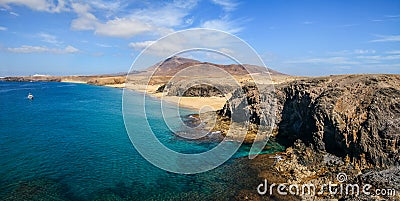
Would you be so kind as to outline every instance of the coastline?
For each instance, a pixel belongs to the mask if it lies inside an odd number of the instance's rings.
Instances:
[[[169,80],[169,76],[156,76],[153,83],[145,84],[143,83],[147,83],[147,76],[139,75],[135,75],[135,82],[130,84],[125,84],[126,76],[113,75],[83,76],[74,75],[76,76],[32,76],[10,77],[6,77],[1,80],[8,81],[24,81],[28,82],[32,81],[59,82],[83,84],[125,89],[130,89],[137,92],[141,92],[158,99],[164,101],[189,109],[199,112],[216,111],[222,109],[226,102],[230,97],[232,95],[228,94],[224,97],[216,96],[196,97],[166,96],[161,92],[157,92],[158,88]],[[274,85],[295,80],[301,78],[301,77],[283,75],[276,75],[272,77]],[[243,82],[248,80],[250,76],[247,75],[243,76],[235,76],[239,81]]]
[[[213,96],[211,97],[188,97],[170,96],[166,96],[161,92],[156,91],[160,85],[150,85],[146,86],[138,85],[131,85],[127,86],[124,84],[108,84],[104,85],[98,85],[102,86],[115,88],[128,89],[145,94],[163,101],[180,106],[181,107],[196,111],[198,112],[215,111],[222,109],[227,100],[226,98]],[[62,80],[61,82],[77,83],[84,84],[91,84],[87,83],[78,81]]]
[[[389,144],[379,143],[375,145],[369,145],[364,142],[356,141],[359,135],[368,141],[386,142],[392,139],[393,134],[399,127],[395,124],[387,124],[387,119],[396,121],[398,116],[398,110],[390,110],[390,108],[398,108],[398,84],[400,79],[399,75],[371,74],[365,75],[342,75],[318,77],[314,77],[277,85],[278,95],[281,106],[279,132],[276,136],[277,142],[287,147],[284,152],[263,155],[250,162],[246,162],[247,158],[238,159],[237,166],[246,163],[246,168],[255,172],[254,181],[278,175],[283,176],[276,182],[283,182],[310,183],[317,186],[327,181],[335,181],[335,177],[341,172],[345,172],[350,180],[358,184],[369,183],[377,183],[376,188],[385,188],[382,178],[371,179],[368,175],[379,175],[384,173],[391,177],[398,174],[399,169],[391,169],[396,165],[397,149],[396,144]],[[129,89],[133,91],[139,92],[164,101],[170,101],[192,110],[195,108],[194,103],[198,100],[204,99],[210,101],[212,97],[205,98],[201,97],[186,97],[186,104],[178,97],[167,99],[156,91],[161,84],[146,85],[134,84],[127,86],[119,84],[111,84],[103,85],[99,83],[69,82],[109,87]],[[314,134],[313,130],[324,129],[317,132],[328,137],[331,131],[338,131],[339,139],[333,138],[318,138],[307,143],[307,139]],[[355,147],[347,146],[338,146],[339,149],[332,150],[330,146],[341,145],[340,139],[347,139],[356,145],[358,153],[354,153],[347,151]],[[239,195],[261,198],[251,190],[258,184],[253,182],[251,188],[242,187]],[[248,98],[255,99],[259,94],[251,88],[246,88]],[[386,129],[387,133],[383,136],[379,135],[377,125],[387,125]],[[253,102],[253,112],[258,115],[257,106],[258,102]],[[302,125],[307,122],[307,128],[298,128],[291,125]],[[273,158],[279,156],[282,160],[272,162]],[[346,129],[353,131],[348,139]],[[267,168],[272,169],[271,174],[265,174]],[[384,150],[381,152],[371,152],[370,149]],[[315,103],[315,107],[309,107],[310,102]],[[306,118],[312,118],[318,121],[311,121]],[[368,119],[369,115],[377,118]],[[398,190],[397,186],[389,187]],[[394,153],[394,157],[387,156]],[[346,155],[340,155],[342,151]],[[396,143],[398,138],[393,139]],[[359,99],[365,101],[360,103]],[[348,119],[352,121],[344,121]]]

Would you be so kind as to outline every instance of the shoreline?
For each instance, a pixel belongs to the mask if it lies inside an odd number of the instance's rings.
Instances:
[[[169,96],[163,95],[163,92],[156,92],[159,86],[160,85],[149,85],[144,87],[141,85],[132,85],[127,87],[125,84],[108,84],[106,85],[95,85],[98,86],[110,87],[114,88],[127,89],[137,92],[142,93],[149,96],[168,103],[177,105],[177,106],[181,107],[198,112],[215,111],[222,109],[225,104],[227,100],[223,97],[218,97],[214,96],[210,97],[189,97]],[[87,84],[91,85],[92,84],[80,82],[69,82],[72,83],[78,83]],[[63,82],[65,81],[60,81]]]
[[[224,98],[216,97],[189,97],[167,96],[163,96],[163,93],[151,93],[143,90],[139,90],[125,87],[116,87],[108,85],[103,85],[104,87],[108,87],[131,90],[135,92],[143,94],[156,99],[162,102],[167,102],[165,103],[173,104],[186,109],[191,110],[197,113],[211,111],[216,111],[222,109],[226,101],[223,101]],[[190,104],[193,102],[200,103],[198,104]],[[211,105],[207,105],[208,102]],[[213,105],[212,102],[213,102],[215,103]]]
[[[191,110],[197,113],[202,112],[212,111],[216,111],[222,109],[227,100],[223,97],[218,97],[214,96],[210,97],[190,97],[168,96],[164,96],[162,92],[156,92],[156,91],[160,85],[148,85],[147,87],[144,85],[132,85],[127,87],[125,83],[119,84],[98,84],[98,85],[81,80],[69,79],[62,79],[57,81],[51,80],[41,80],[41,82],[55,82],[77,84],[83,84],[95,86],[106,87],[121,89],[128,89],[136,92],[143,93],[149,96],[168,103],[177,105],[180,107]],[[19,82],[31,82],[27,80],[25,81],[16,81]],[[1,80],[6,82],[6,80]]]
[[[199,112],[216,111],[222,109],[225,104],[230,97],[230,93],[222,97],[218,96],[196,97],[166,96],[161,92],[157,92],[157,89],[166,82],[165,77],[157,77],[154,83],[144,84],[147,78],[137,74],[135,83],[125,83],[126,76],[113,75],[105,76],[80,76],[76,75],[74,76],[32,76],[10,77],[4,81],[27,81],[62,82],[68,83],[85,84],[91,85],[125,89],[130,89],[137,92],[144,92],[148,95],[156,98],[162,101],[165,101],[179,106],[185,108]],[[274,84],[285,82],[297,79],[297,77],[295,77],[284,75],[279,75],[274,78]],[[236,77],[238,80],[242,80],[244,81],[248,79],[248,75]]]

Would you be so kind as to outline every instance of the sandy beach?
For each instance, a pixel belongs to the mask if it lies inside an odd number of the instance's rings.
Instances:
[[[169,96],[165,96],[164,97],[162,93],[158,93],[154,94],[151,94],[151,95],[161,99],[161,100],[179,105],[179,107],[181,107],[198,110],[199,112],[214,111],[222,109],[227,100],[226,98],[222,97],[187,97]]]
[[[157,91],[158,88],[168,81],[171,78],[167,76],[154,76],[149,84],[144,84],[148,82],[148,76],[131,76],[130,79],[133,79],[128,83],[120,83],[125,81],[125,76],[101,77],[86,77],[76,76],[63,77],[60,82],[81,83],[92,84],[109,87],[120,88],[125,88],[129,89],[149,95],[157,98],[163,101],[179,105],[179,107],[185,107],[183,108],[193,109],[197,111],[214,111],[222,109],[227,100],[230,98],[230,94],[228,94],[224,97],[215,96],[207,97],[186,97],[174,96],[166,95]],[[280,75],[282,76],[273,76],[271,77],[274,84],[277,84],[294,80],[301,78],[292,76]],[[248,75],[234,77],[240,82],[246,82],[252,78]]]
[[[187,97],[171,96],[167,96],[161,92],[157,92],[157,89],[162,85],[147,85],[132,84],[123,86],[129,89],[140,92],[145,93],[150,96],[152,96],[164,101],[178,105],[185,108],[192,109],[198,111],[215,111],[223,108],[224,105],[229,97],[225,98],[226,97]],[[112,87],[121,88],[121,85],[116,84],[112,85],[106,85],[104,86]]]

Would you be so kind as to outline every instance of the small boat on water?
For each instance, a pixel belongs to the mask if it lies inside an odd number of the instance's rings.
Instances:
[[[33,100],[34,98],[34,97],[30,92],[27,97],[28,99]]]

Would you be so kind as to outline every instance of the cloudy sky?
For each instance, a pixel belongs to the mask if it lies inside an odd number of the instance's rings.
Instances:
[[[101,0],[88,1],[70,0],[0,0],[0,76],[41,74],[62,75],[113,73],[128,71],[136,56],[148,45],[154,41],[173,32],[190,28],[209,28],[221,30],[234,34],[250,44],[259,54],[267,66],[282,72],[295,75],[323,75],[349,73],[400,73],[400,1],[373,0],[326,1],[304,1],[294,0],[288,1],[272,0],[256,1],[216,0],[178,0],[174,1],[122,0],[109,1]]]

